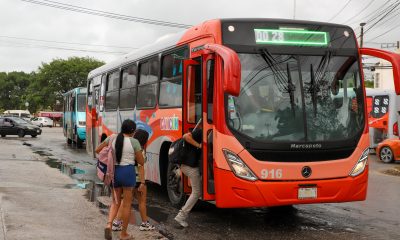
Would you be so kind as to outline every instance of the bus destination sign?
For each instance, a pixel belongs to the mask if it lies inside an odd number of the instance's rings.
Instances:
[[[254,29],[256,45],[257,44],[285,45],[313,46],[318,46],[322,47],[328,45],[328,32],[316,31],[311,31],[299,29]]]

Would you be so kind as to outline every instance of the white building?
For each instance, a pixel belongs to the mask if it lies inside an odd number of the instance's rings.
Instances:
[[[374,78],[374,88],[381,89],[394,89],[393,74],[392,67],[391,63],[385,60],[381,59],[380,58],[378,63],[377,63],[375,67]],[[400,53],[400,49],[398,49],[394,51],[397,53]]]

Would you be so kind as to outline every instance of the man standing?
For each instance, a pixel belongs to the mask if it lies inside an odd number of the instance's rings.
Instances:
[[[201,119],[195,128],[190,134],[190,132],[183,135],[183,139],[189,144],[186,146],[191,153],[187,159],[183,159],[183,163],[181,165],[181,171],[190,179],[191,185],[192,190],[190,196],[185,204],[181,209],[175,219],[183,228],[188,226],[186,220],[189,213],[196,203],[200,197],[201,193],[201,180],[199,168],[199,160],[201,155],[202,139],[202,130],[200,126]]]

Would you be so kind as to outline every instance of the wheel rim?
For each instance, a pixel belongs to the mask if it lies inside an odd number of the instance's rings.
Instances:
[[[168,188],[170,192],[171,193],[173,194],[175,198],[179,198],[181,196],[182,192],[181,190],[182,188],[181,173],[179,165],[175,164],[174,164],[168,176]]]
[[[382,148],[380,155],[382,161],[385,162],[391,162],[393,158],[393,155],[391,149],[387,147],[383,147],[385,148]]]

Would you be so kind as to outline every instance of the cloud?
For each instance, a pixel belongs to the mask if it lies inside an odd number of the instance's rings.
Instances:
[[[15,0],[3,0],[0,12],[1,36],[8,36],[56,41],[118,46],[139,47],[146,45],[167,34],[175,33],[182,30],[178,28],[165,27],[119,20],[89,15],[52,8]],[[55,0],[60,2],[89,8],[138,17],[194,25],[209,19],[220,18],[293,18],[294,0],[254,0],[250,1],[228,0],[204,0],[200,1],[184,0],[122,0],[118,1],[100,0]],[[114,53],[97,53],[67,50],[42,48],[37,48],[38,45],[51,47],[113,52],[130,51],[130,49],[122,48],[49,43],[4,38],[0,36],[0,71],[9,71],[20,70],[28,72],[36,70],[43,62],[48,62],[55,58],[67,58],[71,56],[90,56],[108,62],[117,58],[121,55]],[[312,0],[296,0],[296,18],[305,20],[326,21],[336,14],[348,0],[339,0],[335,1],[325,0],[316,1]],[[353,0],[333,21],[340,23],[355,15],[365,6],[366,2]],[[361,21],[366,20],[371,12],[382,5],[381,1],[375,1],[361,16],[356,17]],[[399,31],[393,31],[375,41],[394,42],[399,36]],[[384,29],[388,29],[389,25],[369,32],[365,39],[377,35]],[[357,21],[353,26],[358,26]]]

